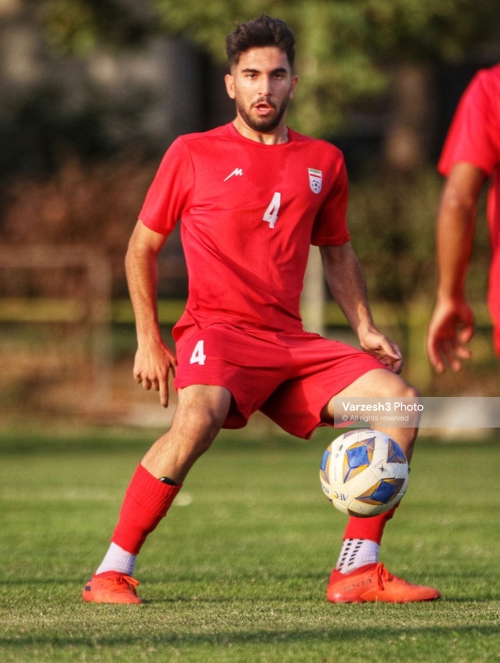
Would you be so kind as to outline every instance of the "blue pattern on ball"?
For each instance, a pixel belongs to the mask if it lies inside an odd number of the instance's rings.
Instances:
[[[326,449],[325,453],[323,455],[320,467],[321,472],[325,472],[328,461],[331,455],[330,449]]]
[[[366,446],[359,446],[348,449],[346,453],[348,460],[349,468],[354,469],[360,467],[369,465],[370,461],[369,454],[368,450]]]

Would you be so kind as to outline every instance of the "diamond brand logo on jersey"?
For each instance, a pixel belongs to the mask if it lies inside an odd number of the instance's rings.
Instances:
[[[309,182],[311,190],[316,194],[320,194],[322,187],[322,171],[310,168],[308,169],[309,177]]]
[[[232,172],[223,180],[224,182],[234,176],[243,176],[243,170],[240,168],[235,168],[233,172]]]

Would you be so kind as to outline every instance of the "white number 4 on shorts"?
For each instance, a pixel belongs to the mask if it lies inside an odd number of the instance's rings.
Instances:
[[[201,340],[197,342],[190,359],[190,364],[194,364],[197,363],[201,365],[205,365],[206,356],[204,352],[204,342],[205,341]]]

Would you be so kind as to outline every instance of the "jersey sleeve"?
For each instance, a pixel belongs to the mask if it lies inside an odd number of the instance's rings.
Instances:
[[[483,170],[487,175],[491,174],[499,158],[499,148],[498,127],[495,120],[494,103],[493,97],[497,86],[490,86],[489,72],[483,70],[475,76],[464,93],[460,101],[448,133],[438,165],[438,171],[445,176],[449,175],[454,165],[459,162],[467,162]]]
[[[194,176],[192,163],[186,143],[181,137],[175,140],[165,154],[153,181],[149,189],[139,216],[140,220],[151,230],[164,235],[169,235],[182,215],[188,204],[193,191]]]
[[[338,157],[334,162],[332,166],[334,170],[334,178],[329,193],[317,215],[313,228],[311,239],[311,244],[318,246],[325,245],[331,245],[340,246],[350,240],[350,235],[348,230],[346,218],[348,197],[348,182],[346,169],[343,156],[339,151]]]

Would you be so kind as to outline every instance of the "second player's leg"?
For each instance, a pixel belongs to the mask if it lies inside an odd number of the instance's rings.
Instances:
[[[231,394],[226,388],[208,385],[194,385],[178,390],[178,404],[171,429],[156,441],[142,459],[141,464],[154,476],[158,478],[165,476],[179,484],[183,482],[190,469],[197,459],[209,448],[225,421],[228,414],[231,402]]]

